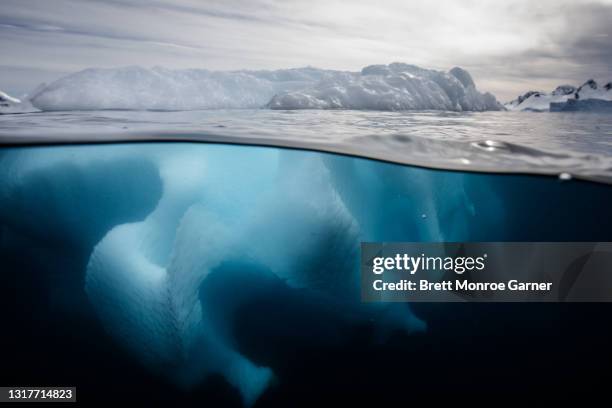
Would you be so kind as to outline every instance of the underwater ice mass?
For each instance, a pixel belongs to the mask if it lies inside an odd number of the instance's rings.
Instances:
[[[358,176],[373,180],[384,176],[368,166],[353,170],[354,163],[348,158],[341,160],[313,153],[264,148],[179,144],[135,145],[60,147],[33,149],[6,149],[0,153],[0,172],[6,176],[0,184],[1,218],[5,241],[21,235],[45,242],[66,242],[90,254],[83,272],[85,291],[103,325],[114,338],[147,366],[185,388],[196,384],[212,373],[220,373],[239,391],[248,406],[265,390],[274,375],[272,369],[255,364],[235,349],[231,336],[230,318],[224,316],[225,311],[209,307],[199,293],[211,274],[223,272],[224,266],[234,261],[247,266],[247,272],[273,276],[289,287],[317,292],[319,301],[338,302],[351,306],[365,319],[376,317],[380,324],[409,332],[424,330],[425,326],[406,305],[388,307],[359,305],[358,250],[361,238],[382,238],[380,228],[392,211],[374,218],[362,212],[362,204],[344,178]],[[440,237],[441,232],[434,216],[426,223],[415,223],[414,237]],[[433,203],[426,200],[418,212],[434,212]],[[233,302],[245,301],[238,294]],[[463,203],[460,191],[456,202]],[[239,286],[238,280],[227,284]]]
[[[72,284],[73,289],[63,289],[62,299],[79,299],[79,293],[86,293],[83,301],[93,306],[95,316],[115,341],[153,372],[184,388],[194,386],[212,374],[219,374],[239,391],[245,404],[250,406],[267,388],[274,377],[274,368],[257,362],[242,352],[235,338],[234,311],[248,302],[259,283],[242,287],[244,275],[252,282],[275,280],[286,290],[310,293],[308,313],[316,313],[316,305],[333,305],[328,309],[355,323],[375,325],[381,333],[426,331],[426,324],[404,303],[361,303],[359,291],[359,245],[361,241],[448,242],[506,240],[598,240],[612,227],[599,216],[607,211],[611,192],[607,185],[575,181],[561,182],[552,177],[482,174],[425,169],[339,155],[268,147],[238,146],[192,143],[139,143],[133,144],[3,148],[0,152],[0,227],[2,248],[25,259],[41,260],[39,279],[49,278],[50,289]],[[223,303],[211,300],[218,287],[225,288]],[[70,265],[74,265],[77,276],[65,276]],[[221,279],[223,285],[210,288],[211,279]]]

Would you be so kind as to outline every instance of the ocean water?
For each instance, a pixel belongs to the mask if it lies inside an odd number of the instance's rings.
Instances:
[[[508,401],[528,402],[606,395],[608,378],[597,374],[612,362],[610,304],[466,304],[364,305],[359,299],[358,245],[362,241],[612,241],[610,169],[610,119],[601,115],[498,113],[471,114],[339,112],[109,112],[104,111],[0,116],[0,295],[5,332],[0,345],[3,367],[0,380],[5,384],[76,385],[80,402],[129,400],[147,404],[178,403],[188,406],[309,406],[343,402],[408,403],[446,398],[485,405],[502,393]]]
[[[256,110],[162,111],[89,111],[49,112],[15,115],[0,115],[0,141],[15,143],[25,143],[145,140],[189,140],[283,146],[336,152],[426,167],[496,172],[552,174],[568,173],[576,177],[606,181],[612,177],[612,115],[602,113],[468,112],[384,112],[343,110],[331,111],[314,110],[276,111],[260,109]]]

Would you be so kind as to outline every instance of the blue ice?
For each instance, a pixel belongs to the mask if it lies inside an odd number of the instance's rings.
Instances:
[[[245,405],[250,405],[264,392],[274,377],[273,369],[254,363],[236,347],[229,321],[225,322],[201,298],[200,290],[212,272],[228,262],[238,261],[275,276],[291,288],[311,291],[321,295],[318,299],[343,303],[364,320],[373,319],[383,330],[424,331],[426,324],[405,304],[366,304],[360,302],[359,249],[360,241],[451,241],[466,238],[475,210],[466,193],[463,173],[438,172],[331,154],[265,147],[180,143],[67,146],[4,149],[0,154],[0,171],[5,175],[0,192],[8,227],[47,242],[69,241],[89,254],[84,276],[85,291],[105,329],[143,364],[182,387],[195,386],[211,374],[220,374],[241,393]]]

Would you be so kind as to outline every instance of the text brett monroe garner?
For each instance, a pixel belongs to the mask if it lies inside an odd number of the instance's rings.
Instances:
[[[471,292],[478,291],[550,291],[552,288],[552,282],[524,282],[514,279],[509,280],[505,282],[471,282],[465,279],[459,280],[448,280],[432,282],[426,279],[422,279],[415,281],[404,279],[394,282],[386,282],[381,279],[375,279],[372,284],[372,288],[376,291],[449,291],[456,292],[467,291]]]

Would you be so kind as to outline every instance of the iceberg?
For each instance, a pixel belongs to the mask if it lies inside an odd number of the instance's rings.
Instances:
[[[384,224],[399,214],[406,220],[392,223],[405,239],[440,239],[440,226],[433,215],[426,223],[418,216],[405,218],[407,207],[398,202],[373,217],[364,209],[358,185],[344,184],[353,171],[352,158],[281,149],[183,143],[150,145],[118,145],[4,149],[0,157],[0,171],[7,176],[0,183],[2,245],[16,232],[42,243],[61,243],[72,247],[67,253],[87,253],[84,269],[84,291],[103,327],[122,347],[152,371],[185,389],[196,385],[212,374],[220,374],[241,393],[245,405],[252,405],[275,377],[271,368],[256,363],[237,349],[228,312],[208,303],[203,290],[210,276],[224,274],[231,263],[248,263],[248,273],[276,279],[289,289],[315,293],[319,302],[343,304],[364,321],[375,320],[382,331],[397,329],[410,333],[425,330],[425,323],[415,316],[407,304],[368,304],[360,302],[359,241],[384,237]],[[426,196],[431,188],[425,171],[401,182],[415,193]],[[384,179],[386,171],[374,167],[363,169],[360,177]],[[417,211],[435,212],[435,203],[427,201]],[[225,303],[240,305],[245,300],[236,293]],[[459,191],[456,207],[463,206],[463,194]],[[456,216],[460,207],[449,211]]]
[[[500,110],[501,106],[491,94],[478,92],[469,73],[457,67],[446,73],[400,63],[365,67],[360,73],[317,69],[311,67],[270,71],[244,71],[218,72],[199,69],[175,70],[158,67],[153,68],[129,67],[110,69],[91,68],[66,76],[37,91],[31,99],[33,106],[44,111],[120,109],[131,110],[187,110],[255,108],[267,107],[273,109],[328,109],[332,108],[390,110],[427,109],[461,111]]]
[[[200,69],[175,70],[158,67],[150,68],[134,66],[114,69],[91,68],[69,75],[54,82],[38,92],[31,100],[33,105],[44,111],[71,110],[100,110],[109,109],[132,110],[185,110],[239,108],[260,108],[277,92],[281,90],[299,88],[318,79],[325,71],[313,68],[290,69],[274,71],[251,71],[217,72]]]
[[[549,93],[538,91],[530,91],[507,103],[503,106],[508,110],[515,111],[534,111],[538,112],[547,111],[574,111],[578,110],[593,111],[611,111],[610,107],[612,100],[612,81],[600,87],[595,80],[590,79],[577,88],[571,85],[563,85],[559,86],[549,94]]]
[[[612,112],[612,100],[607,100],[597,99],[569,99],[565,102],[561,103],[550,103],[550,112],[566,112],[577,111],[600,112]]]
[[[411,110],[485,111],[490,110],[502,110],[501,106],[491,94],[478,92],[469,73],[458,67],[451,69],[448,73],[426,69],[402,63],[393,63],[388,65],[374,65],[363,68],[360,73],[341,73],[327,76],[312,86],[298,91],[286,91],[274,96],[267,106],[272,109],[352,109],[392,111]]]
[[[74,333],[91,329],[94,334],[80,337],[84,351],[106,359],[111,351],[120,360],[129,357],[155,376],[188,391],[212,375],[224,379],[238,391],[245,405],[252,405],[283,371],[274,362],[244,344],[244,324],[236,311],[263,299],[249,296],[270,279],[275,287],[264,294],[266,298],[282,297],[275,307],[284,307],[288,299],[306,296],[301,310],[313,321],[302,321],[290,311],[280,316],[249,314],[248,336],[265,336],[259,325],[304,327],[302,342],[324,341],[310,330],[333,314],[343,315],[348,324],[368,325],[376,338],[394,331],[413,333],[427,329],[412,306],[404,303],[363,303],[360,295],[359,242],[447,242],[604,240],[612,227],[612,218],[605,217],[612,195],[609,185],[574,180],[561,182],[555,177],[475,173],[414,167],[327,153],[270,147],[179,142],[3,147],[0,151],[0,252],[9,260],[2,272],[15,277],[29,270],[32,283],[6,287],[23,307],[37,297],[44,312],[24,322],[39,336],[32,344],[58,341],[50,332],[30,323],[53,318],[74,326]],[[65,306],[45,296],[57,289]],[[335,331],[341,345],[352,330]],[[211,299],[216,295],[223,297],[222,303]]]

